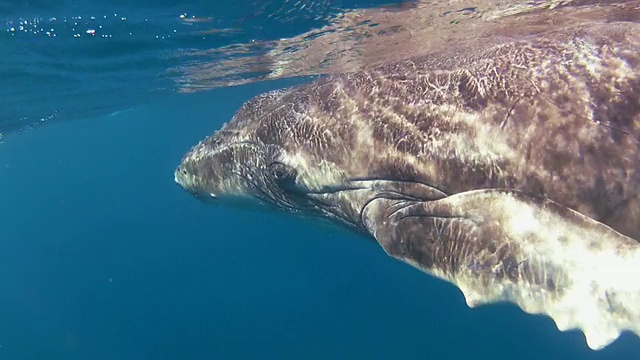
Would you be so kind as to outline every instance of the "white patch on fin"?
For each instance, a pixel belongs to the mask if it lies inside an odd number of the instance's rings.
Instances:
[[[640,336],[640,244],[606,226],[576,212],[568,210],[579,221],[569,220],[550,209],[558,204],[537,206],[509,195],[498,196],[487,194],[483,202],[488,208],[484,211],[491,214],[504,228],[511,241],[518,244],[522,257],[538,262],[540,270],[557,271],[549,276],[558,277],[557,291],[535,286],[522,280],[516,283],[505,279],[486,288],[478,282],[478,277],[467,271],[450,280],[460,288],[469,307],[474,307],[482,304],[507,300],[516,304],[526,313],[544,313],[551,317],[560,331],[579,329],[584,333],[588,346],[595,350],[601,349],[616,340],[622,331],[631,330]]]

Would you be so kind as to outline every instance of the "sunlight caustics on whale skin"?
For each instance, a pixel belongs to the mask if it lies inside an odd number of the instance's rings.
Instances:
[[[560,330],[580,329],[590,349],[603,349],[626,331],[640,335],[640,197],[640,104],[638,97],[640,86],[640,23],[632,21],[605,23],[587,21],[579,25],[553,27],[544,33],[504,43],[479,44],[474,53],[460,52],[456,58],[428,56],[410,59],[371,70],[329,77],[294,87],[263,93],[246,102],[222,128],[193,147],[183,158],[177,180],[189,191],[252,198],[286,210],[328,218],[374,238],[388,255],[458,286],[469,306],[509,301],[528,313],[548,314]]]
[[[516,248],[518,281],[495,276],[504,265],[486,257],[480,267],[472,261],[473,253],[458,260],[461,265],[458,272],[443,271],[437,268],[426,268],[418,261],[386,249],[384,239],[390,239],[394,242],[404,242],[403,237],[412,237],[419,241],[425,240],[420,233],[408,233],[397,227],[398,221],[387,215],[380,221],[377,213],[388,213],[393,207],[382,197],[368,204],[364,211],[365,222],[372,236],[376,238],[390,255],[430,274],[453,283],[462,291],[468,306],[475,307],[480,305],[506,301],[514,303],[527,313],[548,315],[553,319],[560,331],[579,329],[584,333],[588,346],[595,350],[602,349],[617,339],[623,331],[632,331],[640,336],[640,246],[637,242],[590,218],[549,200],[540,204],[530,201],[526,197],[501,194],[499,190],[478,190],[447,196],[431,188],[430,197],[443,199],[432,202],[418,202],[413,206],[425,208],[421,213],[437,214],[447,210],[447,216],[458,216],[465,219],[466,228],[457,229],[459,238],[466,236],[465,242],[476,242],[492,234],[483,229],[501,229],[500,237]],[[352,186],[362,192],[375,188],[377,192],[385,189],[383,182],[355,181]],[[175,181],[188,189],[195,180],[188,175],[181,175],[180,168],[175,172]],[[393,216],[410,215],[411,207],[406,207],[401,211],[395,212]],[[304,167],[311,166],[302,161],[298,165]]]

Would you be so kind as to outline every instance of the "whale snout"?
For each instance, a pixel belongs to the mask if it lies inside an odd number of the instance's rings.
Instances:
[[[183,188],[188,189],[188,187],[193,184],[192,183],[189,179],[190,177],[187,171],[182,164],[175,169],[174,174],[174,182]]]
[[[218,197],[213,193],[205,191],[199,188],[195,176],[188,171],[182,163],[175,169],[174,174],[174,182],[182,188],[190,193],[197,198],[209,201]]]

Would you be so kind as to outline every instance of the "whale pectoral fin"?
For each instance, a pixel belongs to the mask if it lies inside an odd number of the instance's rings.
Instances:
[[[583,332],[590,349],[600,349],[617,339],[622,331],[631,330],[640,336],[640,244],[605,225],[555,202],[513,191],[491,189],[465,192],[434,201],[414,201],[380,198],[371,201],[362,211],[363,223],[387,253],[432,275],[449,281],[461,289],[469,306],[505,301],[513,302],[527,313],[544,313],[551,317],[561,331],[578,328]]]

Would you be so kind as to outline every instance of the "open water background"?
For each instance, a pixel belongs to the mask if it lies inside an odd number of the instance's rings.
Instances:
[[[165,69],[181,64],[171,54],[180,49],[206,49],[236,43],[292,36],[322,24],[322,19],[345,8],[383,5],[374,1],[325,1],[305,2],[267,1],[46,1],[0,1],[0,15],[5,17],[6,30],[0,36],[0,132],[4,134],[0,148],[0,360],[115,359],[492,359],[640,359],[640,339],[627,333],[606,349],[596,352],[589,350],[580,332],[560,333],[548,317],[527,315],[511,305],[492,305],[470,310],[458,289],[388,257],[376,244],[339,229],[326,228],[282,213],[254,213],[232,208],[204,205],[173,184],[173,171],[186,149],[227,121],[244,101],[264,91],[309,80],[295,79],[260,82],[193,93],[178,93]],[[241,29],[203,36],[193,29]],[[208,18],[206,22],[185,23],[180,14]]]

